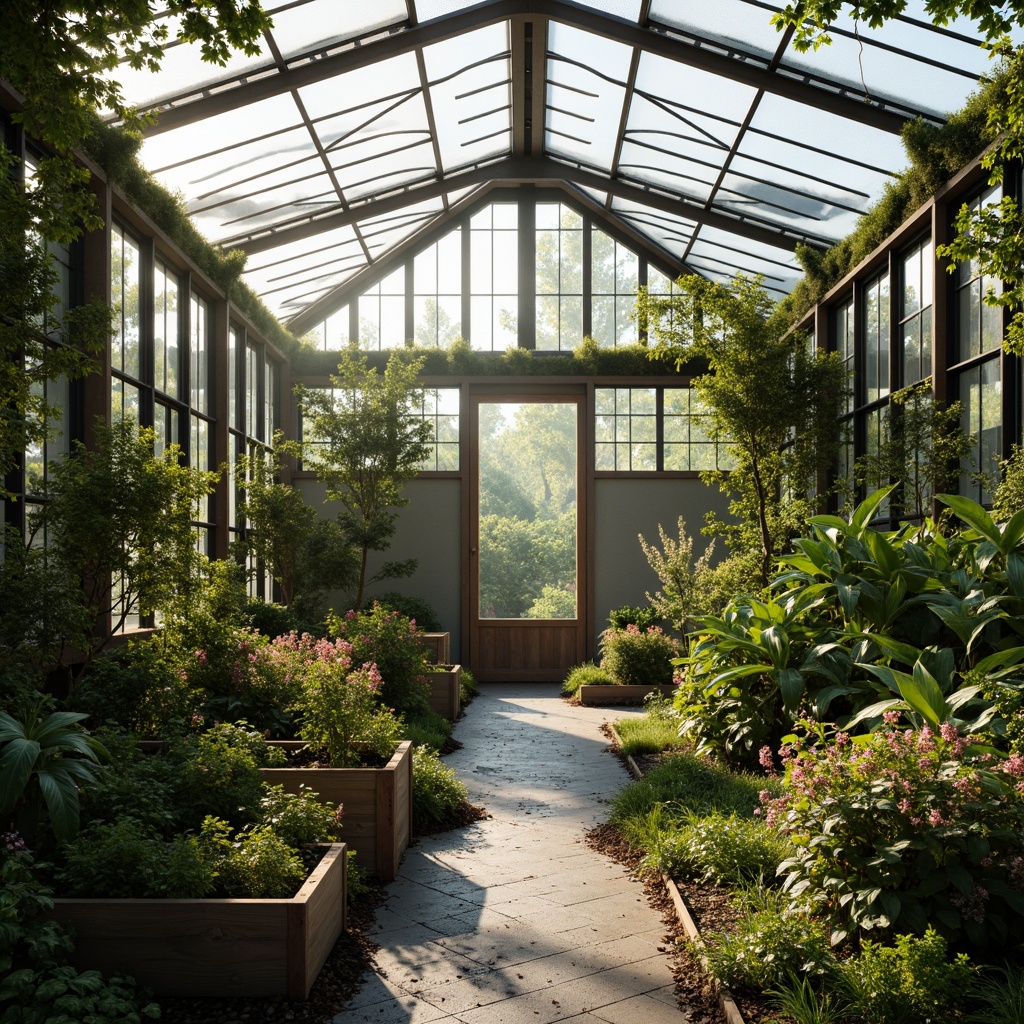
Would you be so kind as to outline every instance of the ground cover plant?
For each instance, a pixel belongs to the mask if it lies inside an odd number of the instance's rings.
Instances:
[[[611,626],[601,634],[600,644],[601,654],[601,667],[612,676],[616,683],[623,685],[671,685],[673,678],[673,659],[679,655],[679,643],[658,625],[649,625],[644,628],[633,622],[629,622],[622,628]]]
[[[657,753],[681,746],[683,742],[678,734],[678,722],[670,702],[656,694],[652,694],[645,701],[645,714],[641,717],[622,718],[614,723],[621,752],[626,755],[634,756]]]
[[[561,685],[561,695],[568,697],[576,697],[582,685],[615,685],[617,681],[608,670],[592,663],[588,663],[572,667]]]

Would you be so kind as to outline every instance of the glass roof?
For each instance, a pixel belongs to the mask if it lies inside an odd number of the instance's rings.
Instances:
[[[161,182],[182,195],[200,230],[213,241],[248,253],[245,279],[279,316],[300,332],[351,300],[353,289],[370,285],[398,251],[433,240],[494,187],[531,183],[560,189],[647,249],[647,257],[725,281],[737,273],[759,273],[777,295],[789,291],[801,273],[792,253],[798,241],[824,247],[842,237],[906,161],[897,133],[908,117],[938,121],[962,104],[988,66],[975,26],[961,20],[940,31],[930,24],[922,0],[911,0],[906,16],[876,31],[842,16],[832,29],[833,45],[802,55],[769,22],[778,7],[760,0],[493,0],[377,0],[371,5],[331,0],[271,0],[272,25],[257,56],[235,55],[224,69],[201,63],[195,46],[171,42],[159,75],[123,68],[118,75],[128,101],[159,116],[145,137],[141,158]]]

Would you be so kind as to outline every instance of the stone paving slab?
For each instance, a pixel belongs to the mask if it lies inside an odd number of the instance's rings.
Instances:
[[[491,817],[464,830],[423,839],[408,850],[371,934],[381,947],[375,958],[376,971],[335,1020],[335,1024],[373,1021],[377,1024],[554,1024],[557,1020],[596,1024],[683,1024],[687,1016],[676,1007],[668,959],[657,949],[664,931],[657,913],[646,904],[639,884],[619,865],[589,850],[581,839],[586,830],[606,818],[609,798],[629,779],[598,729],[603,721],[643,713],[636,709],[571,708],[559,699],[557,686],[544,684],[486,684],[456,729],[463,748],[446,758],[470,789],[470,801],[485,805]]]

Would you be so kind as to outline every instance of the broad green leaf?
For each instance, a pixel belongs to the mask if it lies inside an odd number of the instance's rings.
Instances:
[[[909,644],[894,639],[884,634],[873,634],[871,638],[878,647],[887,655],[896,659],[911,667],[919,658],[921,653],[919,649]]]
[[[844,619],[848,622],[853,616],[855,611],[860,597],[860,590],[850,585],[837,583],[836,585],[837,595],[844,614]]]
[[[14,807],[24,792],[40,753],[40,747],[37,742],[20,738],[8,742],[0,755],[0,813],[7,813]]]
[[[41,792],[48,811],[52,828],[58,839],[64,841],[70,838],[77,832],[79,819],[79,798],[77,786],[68,774],[63,771],[52,773],[44,770],[38,775]]]
[[[812,516],[808,521],[809,524],[824,529],[834,529],[839,531],[844,534],[848,533],[850,524],[838,516],[826,514]]]
[[[796,710],[804,691],[804,678],[798,670],[790,668],[784,668],[776,673],[776,679],[783,701],[784,707],[789,711]]]
[[[767,650],[773,666],[777,669],[782,669],[787,665],[789,656],[789,641],[785,632],[773,625],[762,632],[761,637],[763,645]]]
[[[920,662],[914,666],[913,677],[900,680],[899,687],[901,695],[913,709],[919,713],[932,727],[937,729],[946,716],[948,711],[942,691],[937,682]]]
[[[897,486],[895,484],[888,487],[879,489],[874,492],[858,505],[851,518],[849,532],[859,537],[863,535],[867,526],[874,517],[879,507]]]
[[[913,677],[907,673],[892,669],[888,666],[876,665],[858,661],[857,665],[879,678],[894,693],[900,693],[901,682],[913,682]]]
[[[935,497],[952,509],[961,520],[969,525],[998,548],[1002,539],[999,528],[985,509],[978,503],[970,499],[959,495],[949,494],[939,494]]]
[[[1024,597],[1024,557],[1016,551],[1010,551],[1007,556],[1007,578],[1015,597]]]
[[[1019,510],[1003,527],[1000,548],[1004,554],[1009,554],[1016,549],[1024,538],[1024,510]]]
[[[979,661],[973,668],[980,673],[987,674],[1004,667],[1011,667],[1020,663],[1024,658],[1024,646],[1018,646],[994,653]]]

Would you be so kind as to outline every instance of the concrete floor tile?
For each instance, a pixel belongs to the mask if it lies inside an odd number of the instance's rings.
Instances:
[[[688,1016],[674,1004],[664,1002],[650,995],[640,995],[601,1007],[592,1012],[595,1017],[610,1024],[675,1024],[684,1024]]]

